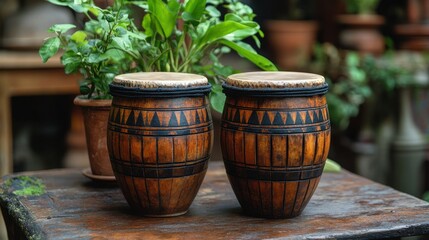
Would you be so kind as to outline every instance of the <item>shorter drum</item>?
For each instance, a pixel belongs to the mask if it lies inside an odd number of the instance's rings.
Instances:
[[[299,215],[309,201],[319,182],[330,147],[330,122],[325,94],[328,88],[323,77],[315,74],[288,72],[249,72],[251,73],[236,74],[229,77],[223,87],[227,97],[222,117],[221,144],[224,162],[229,180],[236,196],[245,212],[250,215],[269,218],[289,218]]]
[[[213,127],[207,95],[210,91],[210,86],[206,78],[198,75],[181,73],[134,73],[117,76],[109,87],[113,98],[108,125],[108,146],[111,163],[117,180],[126,199],[132,208],[147,216],[174,216],[186,213],[197,193],[205,175],[211,151],[213,140]]]

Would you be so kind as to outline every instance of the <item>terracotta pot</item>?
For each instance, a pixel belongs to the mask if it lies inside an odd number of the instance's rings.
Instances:
[[[224,86],[224,91],[227,97],[222,119],[221,144],[226,171],[235,194],[245,213],[255,216],[270,218],[289,218],[299,215],[309,201],[319,182],[330,147],[330,125],[326,99],[324,95],[327,91],[327,85],[321,75],[289,72],[254,72],[233,75],[228,78]]]
[[[93,175],[106,176],[114,176],[110,162],[107,147],[107,122],[112,100],[97,100],[87,99],[82,96],[79,96],[74,99],[74,104],[81,107],[84,119],[85,133],[91,171]]]
[[[315,41],[317,29],[317,23],[313,21],[297,21],[275,20],[270,20],[265,22],[266,33],[269,45],[268,47],[271,48],[275,61],[281,69],[288,70],[295,70],[303,68],[308,62]]]
[[[126,199],[132,208],[146,216],[176,216],[186,213],[196,195],[206,173],[213,142],[213,127],[207,95],[210,91],[210,85],[205,77],[193,74],[177,73],[136,73],[120,75],[115,78],[110,88],[113,99],[108,126],[108,145],[111,162],[118,182]]]
[[[342,29],[340,33],[339,38],[341,46],[345,48],[359,51],[361,53],[368,53],[376,55],[379,55],[383,53],[385,48],[384,38],[379,29],[384,23],[384,17],[377,15],[353,15],[341,15],[338,17],[338,21],[341,25]]]

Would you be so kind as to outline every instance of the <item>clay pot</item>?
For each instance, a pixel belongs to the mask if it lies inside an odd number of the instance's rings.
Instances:
[[[275,20],[270,20],[265,22],[266,33],[269,45],[269,47],[272,51],[275,61],[280,68],[286,70],[293,70],[302,69],[308,63],[316,37],[317,27],[317,23],[313,21],[297,21]]]
[[[350,14],[348,15],[341,15],[338,17],[338,21],[340,24],[342,29],[339,36],[340,45],[345,48],[355,50],[361,53],[367,53],[377,55],[383,54],[385,47],[384,38],[379,29],[384,23],[384,17],[377,15],[354,15]]]
[[[145,216],[161,217],[182,215],[186,213],[196,195],[206,173],[213,142],[213,127],[207,95],[210,91],[210,85],[205,77],[193,74],[177,73],[159,73],[136,73],[120,75],[116,77],[110,87],[113,99],[108,126],[108,146],[111,161],[116,178],[126,199],[131,207]]]
[[[97,100],[87,99],[83,96],[79,96],[74,99],[74,104],[81,107],[83,115],[87,148],[92,175],[113,177],[114,175],[110,162],[107,147],[107,122],[112,100]]]
[[[221,144],[226,171],[235,194],[245,213],[254,216],[269,218],[289,218],[299,215],[309,201],[319,182],[330,147],[330,124],[326,99],[324,95],[327,91],[327,85],[322,76],[312,74],[288,72],[254,72],[233,75],[229,77],[224,85],[224,91],[227,97],[222,119]]]

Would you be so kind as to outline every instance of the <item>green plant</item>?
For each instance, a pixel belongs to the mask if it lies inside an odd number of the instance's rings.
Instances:
[[[417,73],[426,72],[427,60],[419,53],[403,51],[399,52],[395,52],[394,50],[390,49],[383,55],[379,57],[368,55],[363,58],[362,65],[365,71],[370,79],[373,86],[387,93],[392,93],[395,88],[406,86],[418,85],[419,83]]]
[[[12,193],[13,193],[19,196],[38,196],[43,194],[46,193],[46,187],[43,183],[41,179],[35,177],[27,176],[16,176],[18,177],[13,177],[6,180],[4,184],[5,189],[3,189],[7,191],[13,189]]]
[[[345,0],[347,11],[348,13],[357,14],[373,14],[375,11],[379,3],[379,0]]]
[[[362,66],[362,60],[358,53],[350,51],[347,51],[342,54],[332,45],[329,44],[315,45],[315,60],[311,67],[313,71],[322,74],[325,78],[329,85],[329,90],[326,96],[328,102],[330,117],[333,127],[340,130],[348,127],[350,118],[358,115],[360,105],[364,103],[371,95],[372,91],[369,84],[368,76]]]
[[[176,0],[158,0],[134,1],[116,0],[113,6],[103,9],[99,8],[90,0],[77,4],[73,1],[48,0],[54,4],[67,6],[78,12],[85,14],[89,20],[82,29],[69,34],[69,30],[76,26],[68,24],[55,25],[48,30],[57,35],[47,39],[39,52],[45,62],[61,48],[64,52],[61,59],[67,73],[81,72],[84,77],[81,87],[81,92],[89,98],[110,98],[108,91],[108,85],[115,75],[126,72],[149,71],[166,71],[191,72],[207,76],[213,86],[210,98],[212,105],[216,110],[221,111],[223,106],[224,96],[221,91],[221,79],[232,73],[233,69],[223,65],[219,60],[220,56],[232,50],[244,58],[249,60],[264,70],[277,70],[275,66],[267,59],[260,55],[248,44],[242,41],[247,38],[253,38],[257,46],[261,46],[258,37],[264,37],[258,24],[253,21],[254,15],[250,7],[235,0],[188,0],[183,3]],[[130,9],[132,5],[138,6],[145,16],[138,27],[133,20]],[[222,18],[217,8],[222,6],[229,12]]]

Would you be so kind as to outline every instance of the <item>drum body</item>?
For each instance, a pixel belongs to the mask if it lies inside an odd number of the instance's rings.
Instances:
[[[273,77],[269,72],[258,73],[237,74],[230,77],[224,86],[224,91],[227,97],[222,118],[221,143],[223,157],[229,180],[236,196],[245,212],[250,215],[269,218],[289,218],[299,215],[309,201],[319,182],[330,147],[330,128],[329,115],[325,95],[327,88],[323,78],[317,75],[282,72],[275,73]],[[290,80],[302,81],[302,84],[282,84],[277,81],[292,81]],[[268,81],[275,81],[272,86]],[[316,82],[313,78],[321,80]],[[257,85],[258,81],[263,85]]]
[[[111,91],[113,98],[108,127],[108,147],[112,166],[117,180],[126,199],[132,208],[147,216],[174,216],[186,213],[198,191],[206,172],[213,142],[213,128],[208,99],[207,95],[210,90],[210,85],[206,84],[193,86],[192,82],[186,87],[176,87],[164,86],[161,80],[166,81],[170,79],[181,78],[185,81],[195,78],[195,76],[160,73],[165,75],[158,75],[148,76],[140,72],[138,76],[125,76],[124,79],[148,79],[151,87],[147,88],[141,83],[123,86],[121,81],[115,82],[111,85]]]

